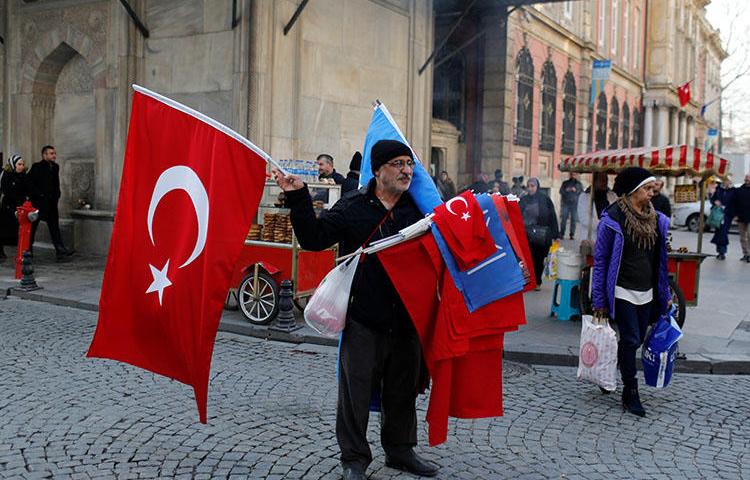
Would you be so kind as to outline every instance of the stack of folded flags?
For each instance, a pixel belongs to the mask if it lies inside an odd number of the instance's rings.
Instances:
[[[432,384],[427,418],[430,445],[442,444],[447,438],[448,417],[465,418],[482,418],[502,415],[502,362],[504,334],[525,323],[523,292],[535,288],[531,257],[518,202],[499,195],[474,195],[468,192],[436,208],[432,235],[425,235],[381,251],[377,254],[408,311],[419,335]]]

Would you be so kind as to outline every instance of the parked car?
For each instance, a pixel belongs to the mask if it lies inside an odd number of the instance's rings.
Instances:
[[[698,232],[699,226],[699,222],[700,202],[696,201],[697,202],[675,203],[672,210],[672,226],[677,227],[687,227],[690,232]],[[705,201],[704,214],[706,218],[709,216],[711,208],[711,202]],[[711,229],[707,226],[704,226],[704,231],[708,231]]]

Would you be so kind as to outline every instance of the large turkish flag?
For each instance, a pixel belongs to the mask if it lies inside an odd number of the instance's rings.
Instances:
[[[205,424],[209,370],[215,337],[234,266],[239,256],[247,232],[255,216],[264,185],[267,155],[226,127],[182,105],[137,86],[134,95],[120,191],[102,288],[97,328],[87,355],[122,361],[180,381],[193,387],[201,421]]]

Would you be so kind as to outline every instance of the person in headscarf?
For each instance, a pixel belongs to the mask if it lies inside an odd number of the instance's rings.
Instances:
[[[723,217],[722,223],[716,230],[710,241],[716,245],[717,255],[717,259],[721,260],[725,260],[729,242],[729,237],[728,235],[733,216],[729,208],[734,190],[731,180],[727,178],[723,184],[718,184],[710,200],[713,204],[712,208],[721,209]]]
[[[576,230],[575,239],[585,241],[589,241],[589,229],[591,229],[591,235],[590,239],[592,244],[596,239],[598,224],[602,214],[608,206],[617,201],[617,196],[608,186],[608,177],[606,172],[598,172],[593,174],[593,183],[578,197],[577,214],[579,225]],[[592,189],[594,193],[593,204],[591,202],[591,195]]]
[[[533,177],[528,180],[527,187],[527,194],[521,198],[519,205],[524,222],[531,252],[538,291],[542,283],[542,275],[544,267],[544,260],[553,241],[559,238],[558,222],[553,203],[549,197],[539,190],[540,184],[537,178]]]
[[[8,158],[6,166],[3,167],[2,177],[0,180],[0,193],[2,193],[2,202],[0,202],[0,259],[6,258],[3,245],[16,245],[18,240],[18,231],[19,225],[15,213],[17,207],[22,205],[28,198],[30,194],[28,178],[26,172],[25,160],[19,155],[12,155]]]
[[[668,279],[666,242],[670,220],[651,205],[656,180],[649,171],[639,167],[631,167],[623,170],[616,178],[614,189],[619,198],[603,212],[598,228],[597,240],[595,245],[592,284],[592,306],[596,315],[612,318],[616,323],[620,333],[618,344],[618,361],[624,386],[622,396],[623,409],[638,416],[645,416],[645,410],[640,401],[636,376],[636,352],[643,342],[648,325],[669,311],[671,303],[671,293]]]

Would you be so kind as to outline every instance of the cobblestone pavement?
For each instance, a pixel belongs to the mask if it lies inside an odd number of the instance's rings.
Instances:
[[[0,478],[28,478],[340,478],[333,427],[335,415],[335,351],[329,347],[295,346],[224,334],[217,338],[210,389],[208,426],[199,424],[191,390],[182,384],[115,362],[83,358],[97,318],[94,313],[11,298],[0,302]],[[441,465],[440,479],[634,478],[655,479],[750,478],[750,377],[677,375],[665,391],[641,388],[649,415],[645,420],[621,413],[618,394],[602,396],[596,387],[575,381],[574,369],[508,364],[505,373],[505,417],[473,421],[451,420],[449,442],[436,448],[420,447],[425,456]],[[372,479],[411,478],[384,466],[382,450],[374,444],[375,461],[368,471]],[[424,422],[426,398],[419,399],[420,445],[427,443]],[[377,445],[377,416],[372,416],[370,438]]]

